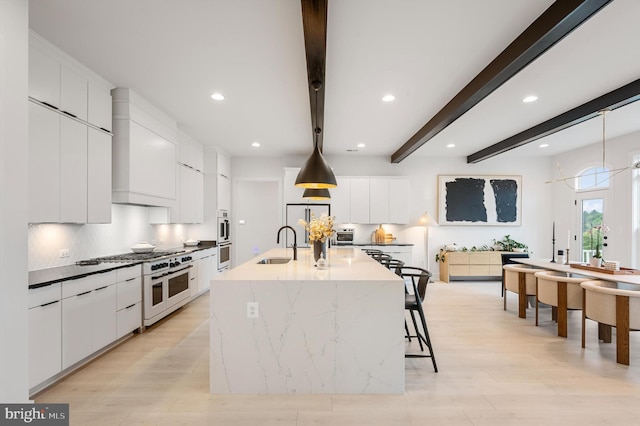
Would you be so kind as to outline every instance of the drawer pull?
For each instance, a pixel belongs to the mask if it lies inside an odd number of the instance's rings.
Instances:
[[[125,309],[129,309],[135,307],[136,305],[135,303],[131,305],[126,307]]]
[[[41,307],[45,307],[53,304],[61,302],[58,300],[50,302],[40,305]]]
[[[133,277],[135,278],[131,278],[124,281],[127,282],[133,281],[137,279],[137,277]]]
[[[97,291],[102,290],[107,288],[109,286],[102,286],[104,287],[96,288],[95,291]]]
[[[80,297],[78,296],[81,296],[91,293],[91,291],[85,291],[87,292],[83,292],[76,295],[76,296]]]

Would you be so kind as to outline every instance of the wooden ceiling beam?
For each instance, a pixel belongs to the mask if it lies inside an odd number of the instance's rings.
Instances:
[[[613,110],[631,103],[640,100],[640,79],[639,79],[570,110],[517,134],[472,154],[467,157],[467,163],[477,163],[518,147],[524,145],[595,117],[603,110]]]
[[[304,37],[308,78],[308,84],[310,104],[312,128],[312,144],[315,138],[315,128],[321,129],[318,135],[318,147],[321,153],[323,148],[324,113],[325,85],[326,44],[327,24],[327,0],[301,0]],[[320,88],[316,91],[314,88],[314,82],[321,82]]]
[[[527,28],[448,103],[391,156],[391,163],[399,163],[439,133],[542,54],[608,4],[612,0],[559,0],[554,3]]]

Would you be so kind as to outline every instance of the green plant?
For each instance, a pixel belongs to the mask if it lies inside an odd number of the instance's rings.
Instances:
[[[435,257],[436,262],[444,262],[447,251],[445,248],[442,248],[438,251],[440,252],[436,254]]]
[[[505,235],[502,240],[493,240],[494,245],[500,246],[502,251],[514,251],[514,249],[526,249],[529,247],[525,244],[517,241],[511,238],[510,235]]]

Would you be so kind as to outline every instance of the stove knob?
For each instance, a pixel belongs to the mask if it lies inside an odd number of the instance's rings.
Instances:
[[[170,262],[169,265],[170,267],[174,267],[175,265],[175,263],[174,262]]]
[[[180,265],[180,262],[176,261],[174,264],[175,267],[176,265],[176,267]]]

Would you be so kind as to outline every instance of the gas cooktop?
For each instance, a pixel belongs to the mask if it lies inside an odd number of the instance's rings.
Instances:
[[[145,253],[134,253],[132,252],[96,258],[83,261],[80,261],[84,264],[96,264],[104,262],[122,262],[149,261],[159,259],[164,257],[171,256],[185,252],[185,250],[166,250],[162,251],[156,251]]]

